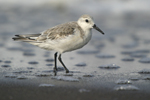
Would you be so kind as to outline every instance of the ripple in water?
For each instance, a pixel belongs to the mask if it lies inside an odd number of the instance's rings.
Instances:
[[[52,70],[45,70],[41,72],[45,73],[49,73],[54,71]]]
[[[11,61],[4,61],[4,63],[11,63]]]
[[[103,65],[99,66],[99,68],[104,69],[116,69],[120,68],[118,65],[114,64],[105,64],[107,65]]]
[[[75,65],[76,66],[81,67],[86,66],[86,63],[82,62]]]
[[[97,54],[96,57],[99,58],[114,58],[116,56],[112,55],[103,53],[99,54]]]
[[[27,67],[27,69],[35,69],[32,67]]]
[[[129,55],[133,53],[133,51],[122,51],[121,54],[124,54]]]
[[[28,62],[28,64],[37,64],[39,63],[35,61],[32,61]]]
[[[31,52],[24,52],[23,55],[26,56],[35,56],[35,54]]]
[[[90,90],[84,89],[79,89],[80,94],[81,93],[86,92],[90,92]]]
[[[52,59],[47,59],[44,61],[49,62],[53,62],[55,60],[51,58]]]
[[[136,58],[146,57],[148,55],[141,53],[133,53],[129,55],[132,57],[138,57]]]
[[[11,67],[10,65],[9,65],[1,65],[1,67],[6,67],[4,68]]]
[[[135,91],[139,90],[139,88],[133,85],[121,85],[114,88],[114,89],[118,91],[127,91],[125,90],[130,91]]]
[[[150,51],[150,50],[143,49],[143,50],[130,51],[122,51],[121,54],[128,54],[128,55],[136,53],[142,54],[143,53],[149,53]]]
[[[145,80],[150,80],[150,76],[146,76],[142,78]]]
[[[39,87],[52,87],[56,85],[50,84],[40,84]]]
[[[63,75],[65,76],[73,76],[73,73],[67,73],[65,74]]]
[[[95,54],[99,52],[100,51],[94,50],[82,50],[84,51],[79,51],[76,53],[81,54]]]
[[[141,58],[139,61],[139,62],[144,63],[150,63],[150,58],[146,57],[145,58]]]
[[[17,79],[27,79],[27,77],[25,76],[18,76]]]
[[[48,73],[37,73],[36,76],[41,77],[53,76],[51,75],[53,74]]]
[[[142,50],[137,50],[134,52],[141,53],[149,53],[150,51],[150,50],[144,49]]]
[[[83,75],[83,77],[94,77],[94,75],[92,74],[87,74]]]
[[[140,74],[150,74],[150,69],[144,69],[138,72]]]
[[[53,66],[53,64],[46,64],[46,66]]]
[[[7,50],[14,51],[22,51],[24,50],[20,47],[11,47],[6,49],[9,49]]]
[[[140,78],[133,77],[129,79],[133,81],[138,81],[139,79]]]
[[[134,58],[130,57],[125,57],[127,58],[123,58],[122,61],[134,61]]]
[[[33,71],[14,71],[13,73],[19,74],[24,73],[31,73]]]
[[[120,79],[115,82],[118,84],[131,84],[131,81],[126,79]]]
[[[123,45],[124,48],[134,48],[138,46],[138,42],[134,42],[127,44]]]
[[[79,79],[68,76],[55,76],[51,78],[54,79],[64,81],[75,82],[79,82]]]
[[[8,74],[6,75],[5,76],[5,77],[10,78],[16,78],[18,76],[14,74]]]

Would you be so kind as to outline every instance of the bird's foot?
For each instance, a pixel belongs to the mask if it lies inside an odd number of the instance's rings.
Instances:
[[[66,73],[69,73],[69,70],[67,68]]]

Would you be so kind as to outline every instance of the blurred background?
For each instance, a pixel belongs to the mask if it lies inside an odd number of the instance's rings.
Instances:
[[[131,41],[125,40],[120,40],[126,44],[129,42],[129,47],[139,43],[138,41],[141,39],[145,42],[150,42],[149,32],[150,30],[150,0],[95,0],[0,0],[0,47],[3,48],[8,48],[15,47],[19,46],[14,42],[12,42],[12,37],[16,34],[29,34],[38,33],[43,31],[49,28],[59,24],[64,23],[71,21],[77,21],[80,16],[84,14],[88,14],[92,16],[93,16],[94,20],[98,27],[99,27],[104,31],[105,35],[106,36],[103,36],[99,34],[94,34],[99,32],[94,30],[93,33],[93,40],[97,38],[98,40],[102,38],[109,38],[109,40],[114,42],[119,33],[119,35],[127,35],[127,36],[132,38],[132,40]],[[22,44],[20,46],[23,47]]]
[[[149,28],[150,18],[150,12],[149,14],[150,8],[150,1],[148,0],[96,0],[1,0],[0,3],[0,34],[8,34],[33,33],[37,33],[56,25],[62,23],[70,21],[75,21],[83,14],[88,14],[94,17],[96,24],[103,30],[108,34],[112,34],[117,33],[117,32],[122,33],[125,31],[136,31],[135,28]]]
[[[76,21],[81,15],[86,14],[92,15],[94,19],[96,24],[106,33],[105,37],[101,37],[101,35],[97,34],[93,34],[93,37],[99,38],[105,38],[110,37],[115,35],[113,34],[129,34],[133,36],[133,35],[138,34],[143,36],[147,39],[150,36],[147,36],[149,32],[150,22],[150,1],[148,0],[94,0],[0,0],[0,45],[12,46],[14,44],[10,44],[11,40],[11,37],[16,34],[29,34],[42,32],[42,31],[47,29],[58,24],[64,23],[70,21]],[[8,45],[6,41],[5,42],[2,40],[9,40]]]
[[[97,41],[96,46],[102,43],[99,39],[107,39],[111,42],[107,44],[108,48],[118,46],[118,50],[121,50],[125,48],[119,48],[120,47],[130,48],[131,50],[135,49],[148,48],[148,46],[142,43],[150,43],[150,38],[149,34],[150,28],[150,0],[94,0],[0,0],[0,45],[1,59],[6,59],[14,57],[13,52],[8,50],[18,50],[22,52],[22,48],[25,49],[34,47],[29,44],[20,42],[14,42],[12,39],[13,36],[17,34],[33,34],[41,32],[54,26],[59,24],[64,23],[71,21],[77,21],[80,16],[84,14],[88,14],[93,17],[96,24],[99,27],[104,31],[105,35],[103,36],[97,32],[98,31],[93,30],[93,35],[92,40]],[[118,56],[119,54],[115,49],[112,53],[116,52]],[[118,39],[117,39],[119,35],[124,35]],[[37,47],[36,50],[40,50]],[[109,48],[107,52],[110,52]],[[103,44],[104,46],[107,42]],[[38,52],[43,52],[42,50]],[[113,45],[110,43],[114,43]],[[86,47],[89,49],[90,47]]]
[[[3,85],[11,84],[10,87],[17,83],[16,87],[18,87],[18,84],[26,84],[31,83],[28,85],[35,83],[38,88],[39,83],[52,83],[57,86],[68,86],[72,87],[79,86],[79,88],[86,86],[98,89],[102,92],[96,92],[100,99],[101,97],[101,93],[103,94],[103,89],[113,92],[112,91],[115,86],[119,86],[114,82],[121,78],[127,79],[132,78],[139,81],[134,81],[132,85],[136,86],[142,90],[146,90],[150,91],[149,85],[149,81],[150,77],[150,70],[145,70],[141,72],[143,74],[144,72],[149,75],[146,79],[143,80],[143,75],[139,74],[139,71],[146,68],[149,68],[149,64],[144,64],[150,62],[150,58],[144,59],[144,63],[140,63],[140,58],[150,56],[150,0],[0,0],[0,67],[0,79],[1,97],[7,94],[8,90],[13,93],[8,86],[7,90]],[[56,81],[47,76],[44,72],[52,73],[53,67],[53,53],[43,50],[37,48],[29,44],[20,42],[14,42],[12,39],[13,36],[17,34],[33,34],[41,32],[54,26],[59,24],[64,23],[71,21],[77,21],[79,17],[84,14],[87,14],[93,17],[95,22],[98,27],[104,31],[105,35],[103,35],[94,30],[92,40],[83,48],[81,52],[76,51],[74,52],[64,54],[62,58],[69,69],[73,71],[82,72],[80,73],[73,73],[73,77],[80,77],[80,82],[74,84],[63,82]],[[111,67],[105,70],[99,68],[98,66],[105,64],[110,64],[112,63],[121,67],[117,70],[111,70]],[[28,80],[26,81],[17,81],[14,79],[14,73],[18,75],[15,78],[20,75],[27,76]],[[86,67],[78,67],[74,65],[81,62],[87,63]],[[91,74],[95,77],[89,78],[83,78],[83,74]],[[16,93],[16,97],[22,96],[26,97],[26,93],[22,93],[22,95],[18,95],[15,91],[14,94]],[[53,89],[51,93],[42,91],[43,93],[47,93],[47,96],[50,97]],[[41,73],[40,75],[45,78],[37,77],[36,73]],[[127,63],[121,60],[126,57],[130,57],[126,59]],[[35,98],[39,99],[36,93],[32,92],[35,96]],[[64,70],[58,75],[65,75]],[[128,92],[121,92],[123,96],[126,100],[124,93]],[[112,55],[110,54],[114,55],[114,58],[108,58]],[[70,95],[74,92],[68,92],[68,95]],[[102,96],[108,97],[107,93]],[[95,97],[92,93],[91,98]],[[137,94],[134,96],[139,99]],[[30,88],[27,88],[30,94]],[[66,92],[62,91],[61,95]],[[18,93],[22,92],[22,88]],[[133,96],[132,93],[129,98]],[[118,92],[115,93],[119,96]],[[9,93],[6,97],[10,96]],[[133,61],[131,57],[134,57]],[[36,89],[35,92],[39,92]],[[41,95],[41,96],[43,100],[43,95]],[[57,94],[56,97],[60,97]],[[2,100],[8,100],[7,98]],[[102,52],[102,58],[100,57],[101,55]],[[74,94],[72,97],[75,98]]]

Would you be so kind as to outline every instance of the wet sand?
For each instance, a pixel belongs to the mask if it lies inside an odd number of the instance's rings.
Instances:
[[[51,99],[55,100],[64,99],[71,100],[69,99],[76,100],[82,100],[86,99],[88,100],[95,99],[93,100],[103,99],[107,99],[105,100],[112,99],[118,99],[127,100],[125,99],[131,100],[135,99],[140,100],[144,100],[142,99],[148,100],[150,98],[149,93],[146,93],[138,91],[124,91],[120,92],[116,91],[112,91],[108,89],[102,87],[101,89],[97,90],[91,90],[90,92],[86,92],[80,93],[78,88],[66,88],[62,87],[48,88],[42,88],[23,86],[14,85],[14,86],[6,86],[1,87],[1,99],[6,100],[20,100],[18,99],[26,100],[28,99],[33,100],[37,99],[38,100],[46,100]],[[3,89],[3,93],[2,91]]]
[[[145,26],[145,21],[149,22],[148,17],[150,15],[146,14],[142,16],[138,13],[133,14],[131,23],[128,18],[130,15],[124,15],[124,17],[113,16],[109,19],[104,15],[101,17],[95,14],[96,20],[95,22],[99,25],[105,25],[100,27],[107,35],[102,35],[97,32],[93,29],[93,35],[92,39],[86,46],[79,50],[63,54],[62,58],[67,67],[71,71],[68,75],[58,62],[59,70],[56,77],[54,76],[53,69],[53,65],[54,61],[53,57],[55,52],[50,52],[31,45],[26,43],[18,42],[14,42],[11,38],[16,34],[20,34],[37,33],[55,25],[59,24],[63,21],[59,18],[69,21],[64,14],[60,13],[58,9],[57,10],[51,9],[47,7],[40,7],[26,10],[23,8],[18,9],[14,8],[7,11],[3,9],[0,10],[6,12],[1,14],[3,22],[0,26],[2,27],[0,38],[0,90],[0,99],[3,100],[28,100],[45,100],[49,99],[56,100],[62,99],[73,100],[100,100],[98,99],[113,100],[135,100],[133,99],[142,100],[150,100],[150,86],[150,67],[150,45],[149,28],[147,28],[149,24]],[[78,17],[79,13],[67,17],[76,20]],[[114,26],[111,26],[112,23],[118,21],[117,17],[118,19],[123,21]],[[142,17],[136,18],[137,15]],[[54,14],[45,13],[50,12]],[[37,16],[39,17],[33,17],[33,15]],[[105,22],[107,19],[109,23]],[[28,14],[28,17],[24,16]],[[57,18],[58,20],[54,20]],[[8,30],[8,26],[10,30]]]

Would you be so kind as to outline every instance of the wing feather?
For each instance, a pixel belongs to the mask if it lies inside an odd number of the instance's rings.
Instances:
[[[61,24],[51,28],[43,32],[42,33],[37,39],[37,41],[44,41],[48,39],[54,40],[59,39],[61,39],[67,37],[69,35],[75,34],[74,33],[75,30],[77,27],[81,27],[79,26],[78,26],[77,22],[68,22],[70,23]]]

